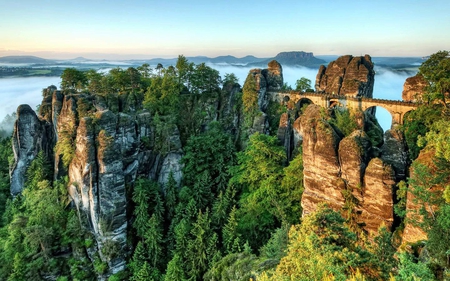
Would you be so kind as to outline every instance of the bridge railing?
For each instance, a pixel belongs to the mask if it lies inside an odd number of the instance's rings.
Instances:
[[[331,99],[345,100],[360,101],[373,102],[385,104],[389,104],[408,105],[413,107],[417,107],[424,103],[420,102],[405,101],[399,100],[382,99],[363,97],[350,96],[340,95],[336,95],[317,92],[311,93],[313,92],[304,92],[294,91],[290,91],[282,92],[277,92],[277,94],[288,95],[298,95],[306,98],[311,97],[321,97],[328,100]]]

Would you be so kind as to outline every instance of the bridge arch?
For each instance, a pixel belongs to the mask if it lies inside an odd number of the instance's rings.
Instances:
[[[314,103],[311,99],[307,98],[303,98],[299,99],[296,103],[296,108],[300,110],[303,106],[311,104],[315,104]]]
[[[383,129],[385,131],[391,129],[393,124],[393,116],[391,112],[385,108],[381,106],[375,106],[367,108],[364,112],[369,113],[375,116],[379,124]],[[375,114],[372,113],[375,112]],[[374,110],[371,109],[376,109]]]
[[[320,93],[304,93],[293,91],[288,93],[284,92],[273,93],[275,98],[279,101],[289,105],[293,108],[300,100],[300,105],[303,98],[311,101],[311,103],[318,105],[324,108],[331,108],[337,106],[345,107],[346,108],[365,112],[367,109],[375,107],[381,107],[387,110],[391,114],[392,120],[392,124],[403,124],[404,115],[408,112],[415,109],[420,105],[417,103],[400,101],[357,97],[333,95]]]

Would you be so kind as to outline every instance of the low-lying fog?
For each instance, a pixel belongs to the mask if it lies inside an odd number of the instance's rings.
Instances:
[[[60,86],[60,77],[40,77],[22,78],[0,78],[0,95],[1,99],[0,108],[0,123],[6,115],[15,112],[17,108],[20,104],[29,104],[34,110],[42,99],[42,89],[51,85]],[[373,98],[401,100],[403,85],[407,77],[413,75],[402,72],[395,73],[389,70],[381,68],[376,68],[376,72]],[[294,88],[296,80],[302,77],[305,77],[311,80],[312,86],[314,86],[315,78],[318,70],[302,67],[283,67],[284,82]],[[219,71],[222,77],[227,73],[234,73],[238,78],[241,85],[245,82],[245,79],[251,67],[240,67],[228,65],[209,65]],[[391,116],[386,110],[377,107],[377,117],[384,130],[390,129],[391,124]]]

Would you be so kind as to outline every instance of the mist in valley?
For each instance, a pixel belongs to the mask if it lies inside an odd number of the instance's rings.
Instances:
[[[5,120],[5,116],[12,114],[20,104],[28,104],[34,109],[41,103],[42,97],[42,89],[54,84],[59,88],[61,79],[58,77],[32,77],[28,78],[20,77],[15,78],[4,78],[0,79],[0,94],[2,102],[0,104],[0,121]],[[405,80],[416,73],[410,72],[395,72],[386,68],[376,67],[376,73],[373,97],[381,99],[401,100],[401,96]],[[295,88],[296,81],[302,77],[309,79],[313,88],[318,70],[304,67],[283,67],[283,72],[284,82],[293,88]],[[239,80],[239,84],[243,85],[250,69],[255,67],[238,66],[223,64],[207,64],[211,67],[219,71],[222,78],[228,73],[234,73]],[[391,124],[391,116],[386,110],[377,107],[377,117],[381,126],[386,130],[390,128]],[[13,124],[6,124],[2,122],[3,129],[11,129]],[[102,73],[106,70],[100,70]]]

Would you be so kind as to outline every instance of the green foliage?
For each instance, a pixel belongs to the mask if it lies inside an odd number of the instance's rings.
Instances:
[[[253,119],[257,114],[259,110],[258,103],[258,95],[257,84],[256,79],[252,73],[249,73],[244,84],[243,89],[243,93],[242,97],[243,103],[243,109],[244,113],[248,118]]]
[[[403,281],[432,281],[436,279],[433,274],[426,264],[415,260],[414,257],[407,253],[400,253],[399,256],[399,262],[398,275],[396,276],[396,280]]]
[[[287,212],[291,207],[294,202],[300,199],[297,197],[287,197],[283,189],[281,187],[284,174],[283,167],[285,160],[285,153],[283,148],[279,146],[277,138],[256,133],[250,137],[249,144],[244,152],[238,152],[238,165],[233,168],[233,177],[230,182],[231,185],[238,185],[243,189],[239,205],[238,215],[239,221],[238,229],[242,236],[244,241],[248,241],[253,249],[258,249],[269,239],[271,231],[278,227],[281,222],[289,222]],[[298,187],[293,187],[286,183],[285,187],[289,189]]]
[[[328,277],[333,277],[333,280],[345,280],[349,276],[358,268],[364,275],[377,276],[377,268],[371,264],[371,254],[356,244],[356,235],[347,228],[344,224],[344,219],[336,212],[322,206],[314,213],[307,216],[301,225],[293,226],[289,232],[289,241],[287,255],[281,259],[280,263],[275,271],[269,272],[264,275],[265,280],[324,280]]]
[[[306,92],[306,91],[311,89],[311,80],[308,79],[304,77],[302,77],[296,81],[296,91]]]
[[[419,136],[418,139],[418,145],[423,147],[427,144],[429,148],[434,148],[436,157],[444,159],[450,163],[450,121],[441,119],[436,121],[433,125],[432,129],[428,132],[424,138]]]
[[[436,53],[431,55],[419,68],[419,74],[421,74],[429,84],[425,91],[427,91],[426,98],[430,103],[437,101],[441,102],[446,108],[450,92],[450,55],[449,51],[440,51]]]
[[[433,128],[433,125],[437,120],[442,119],[442,110],[436,105],[429,106],[420,106],[415,110],[407,114],[404,119],[404,124],[400,127],[403,132],[404,133],[409,152],[410,159],[416,159],[420,151],[420,147],[416,144],[420,136],[425,136],[427,132]]]
[[[450,205],[445,203],[441,205],[436,215],[436,219],[431,226],[428,232],[428,240],[426,244],[428,250],[433,262],[438,265],[442,268],[447,268],[447,271],[450,267],[449,261],[450,255]]]
[[[349,110],[341,108],[340,109],[339,107],[334,110],[335,118],[329,120],[330,124],[334,125],[346,136],[350,135],[352,132],[358,128],[358,126],[354,117],[350,112]]]
[[[21,196],[16,197],[7,207],[5,223],[9,223],[0,231],[0,280],[41,280],[43,275],[61,273],[69,269],[66,259],[55,255],[75,239],[67,230],[69,213],[64,210],[66,202],[63,198],[66,191],[60,188],[61,185],[66,186],[66,182],[56,182],[52,184],[50,180],[52,175],[45,157],[41,151],[27,170],[27,180]]]
[[[407,193],[407,183],[404,181],[400,181],[397,185],[398,190],[397,188],[396,195],[397,202],[394,206],[394,210],[395,214],[401,218],[404,218],[406,215],[406,203],[407,197],[406,199]]]
[[[3,226],[3,222],[1,219],[2,218],[6,208],[7,200],[10,196],[10,192],[9,169],[9,160],[13,155],[12,147],[11,142],[11,137],[7,138],[0,139],[0,228]]]
[[[268,241],[260,250],[260,256],[270,259],[274,259],[279,260],[286,255],[286,252],[288,244],[288,234],[289,230],[286,224],[281,227],[277,229],[273,232],[271,237]]]
[[[54,150],[56,155],[62,155],[62,161],[65,167],[67,168],[75,155],[76,142],[76,131],[75,116],[70,116],[69,121],[63,123],[58,133],[58,140],[55,146]]]
[[[173,75],[169,74],[165,74],[164,76],[160,76],[152,78],[151,83],[147,90],[145,94],[144,102],[144,106],[152,113],[157,113],[162,116],[166,115],[170,115],[177,116],[178,112],[179,104],[179,99],[180,87],[178,83],[178,79]]]
[[[229,177],[228,168],[234,164],[235,158],[235,149],[230,135],[224,132],[221,126],[217,123],[211,123],[209,130],[196,136],[191,136],[188,141],[184,149],[185,153],[182,162],[184,165],[183,169],[184,183],[189,186],[193,185],[203,177],[205,172],[210,179],[213,194],[225,190]]]
[[[226,84],[234,84],[239,82],[239,80],[234,73],[225,73],[223,81],[224,86]]]
[[[66,68],[61,75],[61,89],[64,90],[77,90],[79,91],[84,88],[87,83],[87,81],[86,74],[82,71],[78,70],[74,68]]]

